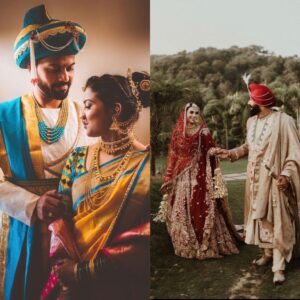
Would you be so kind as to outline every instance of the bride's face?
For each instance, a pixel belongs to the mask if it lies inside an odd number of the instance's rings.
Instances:
[[[200,109],[196,105],[192,105],[187,111],[187,122],[190,124],[195,125],[200,123]]]
[[[87,135],[92,137],[96,137],[104,135],[108,133],[112,120],[112,116],[105,106],[103,102],[98,98],[96,93],[89,87],[85,90],[84,99],[84,110],[82,116],[82,122],[86,131]]]

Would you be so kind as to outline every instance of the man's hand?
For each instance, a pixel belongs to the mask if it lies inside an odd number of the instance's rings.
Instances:
[[[280,191],[285,191],[288,187],[289,182],[288,181],[286,177],[287,176],[280,175],[278,178],[278,179],[276,183],[277,186]]]
[[[218,158],[225,159],[229,158],[229,150],[224,149],[220,149],[220,147],[216,152],[215,154]]]
[[[56,219],[63,217],[65,209],[65,207],[62,201],[63,195],[58,193],[56,190],[51,190],[42,195],[37,201],[36,212],[38,219],[50,223]]]

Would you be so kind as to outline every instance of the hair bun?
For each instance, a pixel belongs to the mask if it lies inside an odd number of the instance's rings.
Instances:
[[[136,85],[137,88],[139,93],[139,97],[143,107],[147,107],[150,106],[150,77],[148,73],[146,72],[133,72],[132,75],[132,79]]]

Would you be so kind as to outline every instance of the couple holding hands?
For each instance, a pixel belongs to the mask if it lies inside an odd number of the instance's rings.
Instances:
[[[200,259],[215,258],[239,253],[237,245],[243,241],[247,244],[258,245],[263,251],[263,255],[252,262],[258,266],[266,265],[273,261],[272,269],[274,273],[273,282],[278,285],[285,281],[284,269],[292,257],[297,257],[299,253],[300,161],[300,139],[294,120],[286,114],[273,109],[276,103],[275,96],[267,86],[260,84],[248,83],[248,79],[246,82],[249,94],[250,117],[247,122],[247,134],[245,143],[241,146],[230,150],[217,148],[196,104],[188,103],[182,111],[173,131],[169,147],[167,166],[163,179],[163,184],[161,190],[164,196],[160,212],[155,220],[165,221],[175,250],[175,254],[183,257]],[[238,234],[233,223],[227,199],[227,191],[219,167],[219,158],[226,158],[233,162],[248,155],[247,173],[244,206],[244,238]]]

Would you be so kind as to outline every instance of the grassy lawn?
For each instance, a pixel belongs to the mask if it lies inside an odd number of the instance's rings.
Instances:
[[[244,158],[232,163],[232,162],[226,160],[222,160],[221,162],[221,166],[222,174],[226,174],[239,173],[246,172],[246,170],[248,158]]]
[[[190,260],[178,257],[174,255],[171,242],[165,228],[165,224],[159,223],[153,223],[151,229],[151,299],[203,299],[207,298],[214,299],[226,298],[245,299],[253,298],[274,299],[300,298],[300,261],[296,260],[289,264],[286,273],[287,281],[284,285],[275,287],[272,282],[272,274],[270,266],[257,268],[251,265],[251,261],[258,256],[259,250],[254,246],[242,245],[240,248],[240,254],[227,257],[220,259],[215,259],[200,261],[194,259]],[[235,223],[240,225],[243,221],[243,205],[244,185],[244,181],[233,181],[228,183],[230,205]],[[151,209],[152,213],[157,212],[161,197],[159,190],[161,183],[160,179],[153,179],[151,185]]]
[[[247,158],[244,158],[240,160],[233,163],[227,160],[222,160],[221,163],[222,173],[224,174],[239,173],[246,172],[247,160]],[[157,158],[156,165],[156,171],[160,173],[158,174],[163,174],[166,166],[166,158],[165,156],[161,156]]]

